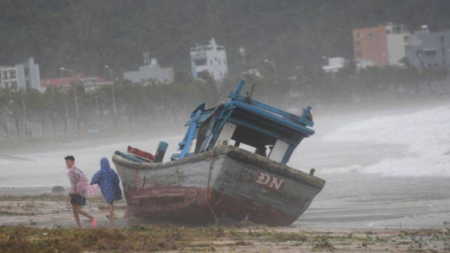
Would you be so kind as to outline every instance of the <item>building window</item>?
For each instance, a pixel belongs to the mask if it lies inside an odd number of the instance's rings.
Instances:
[[[24,70],[25,77],[29,77],[29,69],[27,68],[25,69]]]
[[[26,82],[26,86],[27,88],[31,88],[30,81],[27,80]]]
[[[443,36],[440,37],[441,43],[442,44],[444,44],[445,40],[445,37]]]
[[[437,49],[433,49],[435,48],[431,49],[425,49],[424,51],[424,55],[427,57],[433,57],[437,56]]]
[[[361,46],[361,41],[356,41],[355,44],[355,48],[360,48]]]
[[[12,82],[11,87],[13,89],[17,89],[17,82]]]
[[[356,56],[360,58],[361,56],[362,58],[362,53],[359,49],[357,52],[356,50]]]
[[[394,26],[393,29],[393,34],[398,34],[402,33],[402,27],[400,26]]]
[[[373,32],[369,32],[368,35],[369,36],[373,36]]]
[[[416,55],[419,59],[420,58],[423,56],[423,50],[418,50],[416,51]]]
[[[221,64],[221,60],[219,58],[218,62],[219,66]]]
[[[3,79],[8,79],[8,72],[3,72]]]
[[[360,38],[364,35],[360,32],[357,32],[356,35],[356,37]]]
[[[406,43],[410,43],[410,36],[404,36],[404,42]]]
[[[200,59],[196,59],[194,60],[195,66],[203,66],[207,64],[207,62],[206,58],[202,58]]]
[[[391,32],[388,28],[386,31],[386,34],[391,34]]]
[[[16,72],[15,71],[11,71],[10,74],[11,79],[12,78],[16,78]]]

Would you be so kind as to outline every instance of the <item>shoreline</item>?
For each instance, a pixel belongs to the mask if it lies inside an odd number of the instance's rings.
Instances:
[[[390,229],[310,228],[302,226],[272,227],[254,224],[247,221],[235,223],[230,226],[214,225],[198,227],[167,223],[151,224],[142,219],[124,219],[126,203],[122,200],[115,203],[116,220],[109,220],[105,217],[109,212],[103,198],[88,199],[87,205],[82,208],[98,219],[96,229],[90,228],[90,223],[85,217],[81,217],[82,229],[77,229],[70,206],[65,195],[46,194],[38,196],[0,196],[0,252],[67,252],[144,252],[153,251],[176,252],[276,252],[328,252],[332,251],[351,252],[439,252],[450,250],[450,222],[439,228],[431,229]]]

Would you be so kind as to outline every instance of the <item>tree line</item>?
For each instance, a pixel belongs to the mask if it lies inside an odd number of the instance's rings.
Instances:
[[[225,78],[222,82],[218,83],[206,72],[199,73],[199,79],[194,79],[189,73],[177,72],[172,84],[157,83],[150,85],[131,83],[127,81],[114,84],[117,113],[114,115],[112,87],[108,85],[92,91],[86,91],[81,83],[73,83],[67,91],[56,88],[49,88],[43,93],[31,89],[14,91],[9,89],[0,89],[0,130],[1,138],[32,137],[75,135],[108,131],[112,129],[142,129],[163,128],[181,126],[189,117],[191,111],[201,102],[206,102],[207,107],[213,107],[228,100],[228,92],[233,91],[241,77],[247,84],[242,94],[257,100],[285,109],[312,105],[314,109],[324,110],[351,105],[366,105],[396,101],[412,101],[424,97],[449,96],[450,85],[447,69],[433,69],[421,72],[412,67],[405,68],[388,66],[383,68],[373,67],[357,71],[354,65],[350,65],[335,73],[327,73],[299,67],[296,72],[288,76],[279,74],[276,81],[274,69],[266,68],[259,74],[249,72]],[[76,105],[78,105],[78,118]]]

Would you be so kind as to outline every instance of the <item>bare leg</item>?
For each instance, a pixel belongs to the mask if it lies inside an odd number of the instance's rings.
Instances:
[[[90,219],[91,222],[94,218],[94,217],[85,212],[86,211],[81,210],[81,206],[78,206],[77,212],[82,215]]]
[[[115,216],[114,209],[112,204],[108,203],[108,207],[110,212],[110,217],[113,219]]]
[[[72,206],[73,212],[76,223],[78,228],[81,228],[80,220],[79,217],[78,210],[80,207],[81,206],[73,205]]]

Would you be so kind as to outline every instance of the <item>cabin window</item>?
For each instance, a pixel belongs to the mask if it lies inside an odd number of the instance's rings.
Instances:
[[[267,157],[271,151],[271,147],[275,144],[276,140],[275,138],[270,136],[266,134],[250,128],[240,125],[239,125],[234,132],[231,139],[235,141],[235,145],[233,146],[237,146],[240,148],[248,151],[262,156]]]

